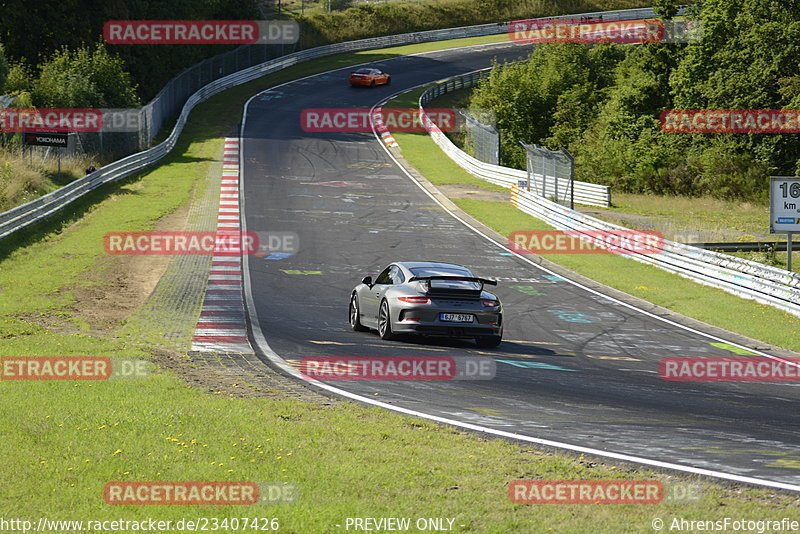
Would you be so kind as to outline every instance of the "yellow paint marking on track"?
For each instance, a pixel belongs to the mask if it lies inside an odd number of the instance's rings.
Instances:
[[[358,345],[355,343],[346,343],[331,341],[308,340],[307,340],[308,342],[316,344],[327,345],[334,345],[349,346]]]
[[[544,345],[560,345],[560,343],[554,342],[529,341],[521,340],[504,340],[511,343],[529,344]]]
[[[800,460],[794,459],[785,458],[781,458],[777,460],[766,465],[769,467],[786,468],[800,469]]]

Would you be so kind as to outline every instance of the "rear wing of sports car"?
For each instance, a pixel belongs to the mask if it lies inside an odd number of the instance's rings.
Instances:
[[[430,294],[435,294],[459,296],[466,296],[479,297],[483,289],[484,285],[497,285],[497,281],[473,277],[466,277],[454,275],[441,275],[439,276],[431,276],[413,277],[409,279],[409,282],[418,281],[427,282],[427,287],[426,292]],[[480,284],[480,288],[476,289],[445,287],[433,287],[431,281],[458,281],[471,282]]]

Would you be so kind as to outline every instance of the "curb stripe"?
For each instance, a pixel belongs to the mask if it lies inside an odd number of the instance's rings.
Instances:
[[[205,296],[192,341],[191,350],[198,351],[244,353],[252,354],[253,350],[247,337],[246,317],[243,298],[242,265],[241,256],[218,253],[212,257],[207,279]],[[221,234],[238,234],[241,226],[241,214],[239,204],[239,158],[238,139],[226,138],[224,145],[217,220],[217,232]]]

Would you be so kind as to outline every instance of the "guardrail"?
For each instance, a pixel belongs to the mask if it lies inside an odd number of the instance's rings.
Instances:
[[[515,169],[483,162],[459,149],[425,114],[424,106],[436,98],[450,92],[473,87],[482,79],[486,77],[492,68],[488,68],[449,78],[441,81],[421,94],[419,100],[420,118],[433,140],[447,155],[468,172],[489,182],[509,188],[517,185],[519,180],[528,181],[529,177],[527,170]],[[579,181],[575,180],[574,189],[574,201],[581,204],[604,207],[611,206],[611,187]],[[536,188],[547,196],[552,197],[558,194],[558,185],[552,180],[545,180],[541,174],[531,174],[530,178],[536,182]],[[569,190],[569,180],[561,184],[561,194]]]
[[[335,54],[361,50],[376,49],[406,44],[499,34],[508,32],[508,22],[497,23],[372,38],[333,44],[296,52],[243,69],[209,83],[193,93],[186,99],[176,124],[166,140],[152,148],[123,158],[44,196],[0,214],[0,240],[20,230],[48,218],[91,191],[103,185],[135,175],[164,157],[174,146],[193,107],[217,93],[303,61]],[[546,18],[602,17],[606,20],[624,20],[651,17],[655,15],[651,8],[577,14]],[[151,113],[150,119],[145,121],[148,139],[152,139],[156,131],[151,126],[157,122]],[[187,70],[173,80],[184,80],[188,84]],[[141,111],[146,114],[153,111],[145,106]]]
[[[703,284],[722,289],[738,296],[770,305],[800,317],[800,275],[774,267],[716,252],[669,241],[664,239],[656,254],[643,254],[623,245],[621,249],[632,251],[624,256],[678,274]],[[599,231],[621,236],[629,235],[631,230],[621,226],[599,220],[540,197],[535,194],[514,186],[511,193],[512,203],[522,211],[540,219],[560,230],[574,231],[593,241]]]
[[[757,252],[787,250],[787,242],[783,241],[770,241],[768,242],[713,242],[691,243],[685,243],[685,245],[709,250],[725,252]],[[793,241],[792,248],[793,251],[800,251],[800,243]]]

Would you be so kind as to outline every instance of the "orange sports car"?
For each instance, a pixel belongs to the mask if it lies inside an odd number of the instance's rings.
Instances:
[[[351,73],[349,77],[349,81],[352,86],[360,85],[373,87],[377,85],[390,84],[391,78],[390,74],[385,73],[378,69],[374,68],[361,68]]]

